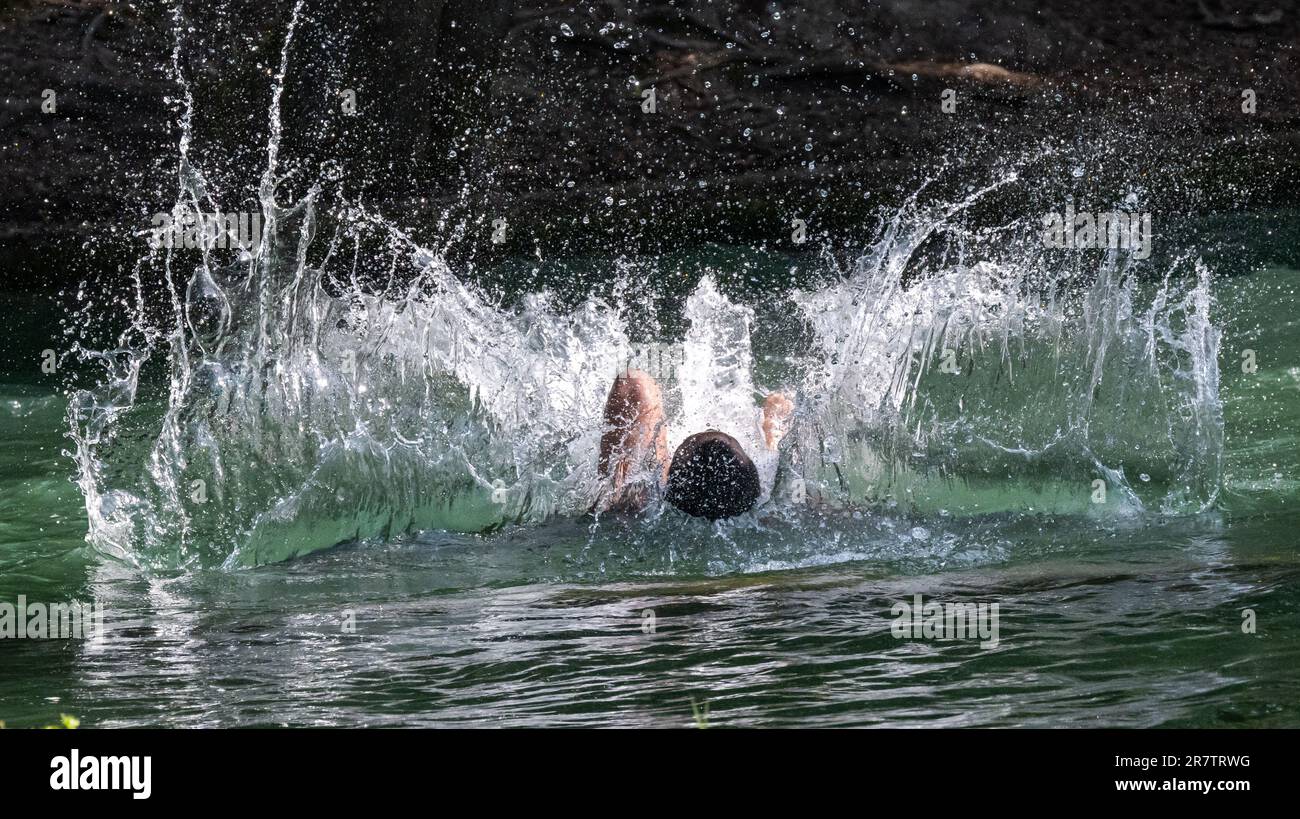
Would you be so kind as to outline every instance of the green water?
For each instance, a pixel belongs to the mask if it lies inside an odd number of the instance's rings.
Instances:
[[[669,521],[561,521],[478,536],[426,532],[385,542],[355,543],[268,567],[147,577],[93,553],[84,545],[85,515],[66,455],[64,406],[53,377],[40,373],[40,350],[57,345],[58,313],[42,299],[3,296],[13,342],[0,377],[0,601],[100,600],[110,626],[105,640],[0,640],[0,719],[12,727],[45,724],[68,712],[95,726],[424,725],[446,724],[683,726],[705,702],[711,726],[859,725],[1298,726],[1300,712],[1300,271],[1274,266],[1215,281],[1216,322],[1223,330],[1220,364],[1226,440],[1223,492],[1216,511],[1196,518],[1111,520],[1029,513],[914,517],[887,508],[762,523],[721,533]],[[986,650],[973,641],[900,640],[891,634],[891,605],[916,594],[949,602],[999,602],[1000,644]],[[1256,351],[1257,372],[1241,371],[1245,349]],[[1246,609],[1254,613],[1254,633],[1242,632]]]

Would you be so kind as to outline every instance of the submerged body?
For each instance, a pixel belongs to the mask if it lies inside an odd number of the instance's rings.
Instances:
[[[762,492],[758,472],[752,460],[735,438],[718,430],[706,430],[688,436],[668,459],[667,426],[660,386],[649,374],[633,369],[615,378],[605,408],[606,428],[601,440],[599,466],[602,478],[609,483],[597,509],[631,512],[640,511],[666,486],[665,500],[688,514],[713,520],[740,515],[752,508]],[[763,405],[762,426],[765,446],[774,451],[788,428],[794,404],[780,392],[770,394]]]

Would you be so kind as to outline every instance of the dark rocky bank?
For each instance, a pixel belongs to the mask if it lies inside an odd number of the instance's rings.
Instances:
[[[587,250],[652,250],[705,241],[789,244],[791,217],[805,218],[814,237],[852,235],[869,227],[869,215],[934,176],[936,189],[973,184],[1011,160],[1076,195],[1104,198],[1138,180],[1156,205],[1175,212],[1292,207],[1300,181],[1300,10],[1279,0],[1118,0],[1108,3],[930,0],[754,2],[591,2],[564,4],[497,0],[307,0],[285,93],[284,198],[300,195],[327,161],[343,170],[337,193],[386,215],[432,246],[453,240],[452,224],[468,225],[452,251],[485,260],[509,253],[547,256]],[[0,122],[0,269],[5,289],[48,289],[131,264],[152,215],[174,200],[180,90],[169,68],[175,41],[170,3],[15,1],[0,9],[0,73],[5,77]],[[197,100],[194,153],[227,202],[248,202],[264,159],[270,89],[292,4],[286,0],[185,4],[181,64]],[[500,217],[512,225],[506,245],[492,245],[490,220]],[[356,115],[343,111],[342,93],[355,90]],[[1244,89],[1254,92],[1256,111],[1242,112]],[[55,91],[56,110],[42,112],[46,88]],[[1066,179],[1074,166],[1087,169],[1083,180]],[[656,110],[642,111],[651,88]]]

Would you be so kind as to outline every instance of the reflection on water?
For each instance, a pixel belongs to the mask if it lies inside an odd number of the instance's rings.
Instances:
[[[152,582],[106,567],[93,584],[114,612],[111,637],[102,645],[4,645],[3,704],[12,724],[40,720],[52,707],[36,687],[49,683],[61,709],[100,725],[430,725],[467,722],[501,725],[689,725],[692,699],[708,701],[713,725],[1168,725],[1295,724],[1294,670],[1300,657],[1300,566],[1293,560],[1250,561],[1216,526],[1139,529],[1103,544],[1080,531],[1067,543],[1048,523],[1007,533],[1030,554],[949,571],[919,564],[914,575],[891,545],[875,560],[797,571],[597,582],[607,554],[628,562],[621,537],[588,539],[570,530],[479,538],[428,536],[411,542],[334,550],[292,563],[238,573],[205,573]],[[1002,643],[989,651],[970,641],[899,640],[891,635],[890,605],[917,593],[945,601],[999,601]],[[1258,635],[1240,633],[1244,606],[1261,612]],[[1237,536],[1250,543],[1263,533],[1245,527]],[[646,609],[654,611],[654,633],[643,629]],[[648,565],[669,559],[645,550]]]

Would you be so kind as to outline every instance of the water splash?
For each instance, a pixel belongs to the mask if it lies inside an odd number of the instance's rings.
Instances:
[[[321,186],[286,207],[277,203],[280,109],[301,2],[294,7],[272,88],[265,167],[258,190],[263,236],[253,248],[235,251],[160,249],[137,266],[135,314],[113,350],[81,352],[100,367],[99,381],[75,392],[68,410],[75,460],[95,548],[146,567],[261,565],[341,543],[430,529],[476,532],[586,514],[602,491],[596,468],[603,405],[611,380],[632,356],[627,303],[592,296],[570,309],[543,291],[508,307],[493,300],[438,249],[421,246],[393,222],[350,202],[320,231]],[[799,507],[869,510],[878,504],[919,514],[977,514],[1003,510],[1107,515],[1197,512],[1212,506],[1218,489],[1222,428],[1209,271],[1194,262],[1181,261],[1158,282],[1141,282],[1131,257],[1111,251],[1081,280],[1040,247],[962,228],[961,220],[986,194],[1021,181],[1014,172],[952,204],[921,206],[918,195],[884,221],[878,242],[830,285],[784,295],[802,313],[812,340],[797,374],[785,383],[758,383],[755,348],[769,342],[751,306],[729,299],[707,275],[686,301],[680,350],[682,363],[670,382],[670,446],[702,428],[719,428],[737,437],[761,468],[765,512],[793,513]],[[183,99],[174,217],[222,210],[190,152],[194,100],[180,66],[183,22],[177,11],[173,68]],[[756,400],[778,387],[794,393],[798,419],[779,456],[763,447]],[[417,272],[401,292],[331,279],[324,270],[351,247],[357,267],[373,271],[402,263]],[[161,269],[167,310],[145,309],[144,276]],[[378,235],[386,250],[375,256],[361,237]],[[1093,503],[1098,479],[1110,494],[1107,504]]]
[[[1211,277],[1203,263],[1181,260],[1157,283],[1142,283],[1131,256],[1105,251],[1088,285],[1080,286],[1059,273],[1065,266],[1042,249],[1019,242],[972,262],[971,234],[953,227],[950,220],[984,194],[983,190],[954,209],[906,207],[842,283],[795,297],[814,330],[823,363],[812,371],[803,392],[812,399],[799,450],[811,454],[804,477],[817,492],[846,502],[887,501],[926,511],[988,512],[1011,509],[1109,514],[1128,512],[1195,513],[1212,507],[1221,481],[1222,413],[1218,395],[1218,331],[1211,318]],[[940,231],[947,231],[951,264],[917,265],[922,246]]]

